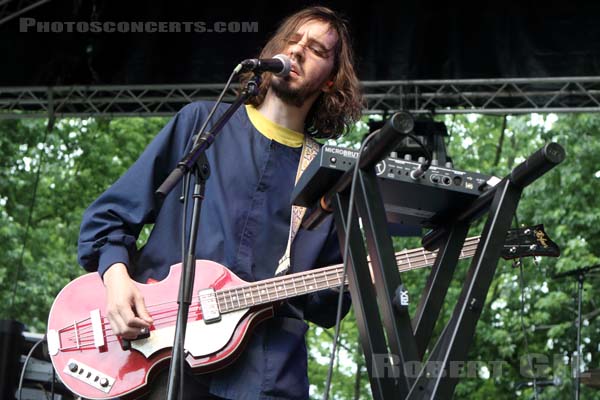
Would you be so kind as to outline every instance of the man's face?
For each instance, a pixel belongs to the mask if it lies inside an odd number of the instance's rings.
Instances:
[[[338,40],[338,36],[328,23],[317,20],[310,20],[301,24],[296,31],[288,37],[283,49],[282,53],[290,57],[292,64],[291,73],[283,78],[273,76],[271,86],[275,94],[285,102],[299,107],[307,101],[314,101],[322,91],[330,90],[327,81],[331,78],[334,62],[334,49]]]

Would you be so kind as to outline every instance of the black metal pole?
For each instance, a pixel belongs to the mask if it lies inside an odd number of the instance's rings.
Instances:
[[[575,388],[575,399],[578,400],[580,399],[580,382],[581,378],[580,367],[580,362],[582,354],[581,349],[581,340],[582,318],[582,306],[583,286],[585,275],[585,273],[580,273],[577,278],[578,282],[578,312],[577,335],[576,362],[575,371],[576,375]]]
[[[178,310],[171,364],[170,365],[167,395],[167,399],[175,400],[178,392],[183,389],[178,387],[178,382],[183,373],[181,367],[183,364],[183,355],[185,336],[190,304],[191,304],[195,270],[195,246],[197,239],[197,233],[200,221],[201,207],[205,189],[205,185],[210,173],[209,165],[204,153],[199,157],[202,161],[198,167],[194,168],[196,183],[194,187],[193,200],[193,208],[188,247],[180,280],[178,300]]]
[[[464,245],[464,242],[469,228],[469,224],[462,222],[453,225],[439,250],[418,304],[413,321],[414,334],[416,347],[418,352],[419,359],[422,359],[433,334],[434,329],[445,300],[450,285],[455,272],[455,268]]]
[[[260,80],[260,75],[255,75],[246,85],[244,90],[215,124],[211,132],[205,132],[199,137],[191,151],[182,159],[156,192],[159,199],[164,198],[182,177],[191,170],[196,177],[193,196],[193,208],[189,236],[188,251],[185,255],[181,275],[178,300],[178,309],[175,333],[173,344],[172,357],[169,372],[167,394],[167,400],[175,400],[178,392],[178,383],[183,375],[184,346],[187,322],[194,284],[195,266],[195,255],[198,230],[202,203],[206,182],[210,174],[210,167],[205,152],[212,143],[225,124],[239,107],[249,98],[257,94]]]
[[[369,171],[359,170],[358,175],[356,199],[358,213],[362,221],[373,274],[376,297],[370,300],[378,303],[385,330],[390,353],[397,357],[399,365],[405,366],[413,362],[419,361],[418,354],[407,304],[401,305],[399,301],[393,301],[398,290],[402,290],[402,280],[398,271],[392,240],[388,229],[383,200],[379,188],[376,174],[372,166]],[[398,377],[397,382],[398,396],[406,397],[413,382],[413,377],[406,373],[405,368],[398,368]]]
[[[395,376],[394,370],[398,368],[392,361],[389,352],[377,305],[375,291],[372,284],[363,240],[358,221],[358,216],[354,213],[350,229],[348,261],[348,281],[361,344],[365,357],[365,363],[370,381],[373,399],[382,400],[397,398],[398,380]],[[350,223],[347,218],[349,203],[349,195],[345,193],[338,193],[333,198],[332,207],[341,249],[345,248],[345,235]]]

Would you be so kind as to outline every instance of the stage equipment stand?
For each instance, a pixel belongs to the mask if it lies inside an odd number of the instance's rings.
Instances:
[[[428,251],[439,250],[417,308],[415,318],[411,321],[406,302],[406,294],[397,266],[391,238],[388,232],[385,210],[375,171],[376,163],[386,156],[384,147],[376,154],[372,150],[366,160],[361,158],[355,190],[355,211],[349,235],[348,282],[374,399],[451,399],[459,376],[456,366],[466,359],[501,252],[503,244],[524,188],[562,161],[565,156],[564,148],[555,143],[549,143],[533,154],[496,185],[490,188],[470,204],[456,217],[436,227],[423,238],[423,245]],[[487,218],[478,246],[453,313],[442,333],[430,352],[426,363],[422,361],[428,347],[470,225],[487,212]],[[310,229],[323,219],[322,215],[329,207],[333,213],[340,241],[340,249],[344,249],[348,215],[351,168],[320,200],[320,206],[307,217],[303,226]],[[366,251],[371,261],[374,283],[372,282]],[[359,217],[362,222],[367,250],[359,226]],[[375,149],[369,143],[364,152]],[[396,129],[398,136],[403,138],[401,130]],[[385,126],[380,134],[389,133]]]

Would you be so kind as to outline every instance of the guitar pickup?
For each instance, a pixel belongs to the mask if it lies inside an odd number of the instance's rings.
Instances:
[[[119,337],[122,350],[127,351],[131,350],[131,342],[137,340],[146,339],[150,337],[150,332],[148,328],[142,328],[139,335],[136,338],[132,339],[125,339],[121,337],[120,338]]]
[[[218,322],[221,320],[221,316],[216,296],[215,290],[212,288],[208,288],[199,291],[198,294],[202,315],[203,321],[207,324]]]
[[[94,341],[94,345],[101,353],[107,350],[105,335],[104,326],[102,322],[101,314],[99,309],[95,309],[90,312],[90,320],[91,322]]]

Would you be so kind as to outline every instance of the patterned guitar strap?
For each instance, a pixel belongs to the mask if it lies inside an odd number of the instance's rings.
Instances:
[[[291,264],[290,256],[292,243],[297,233],[307,208],[293,205],[292,207],[289,236],[286,249],[284,254],[280,260],[274,276],[281,276],[286,274],[290,270]],[[300,177],[308,165],[311,163],[318,153],[319,149],[319,144],[307,135],[305,135],[302,152],[295,180],[296,185]]]

